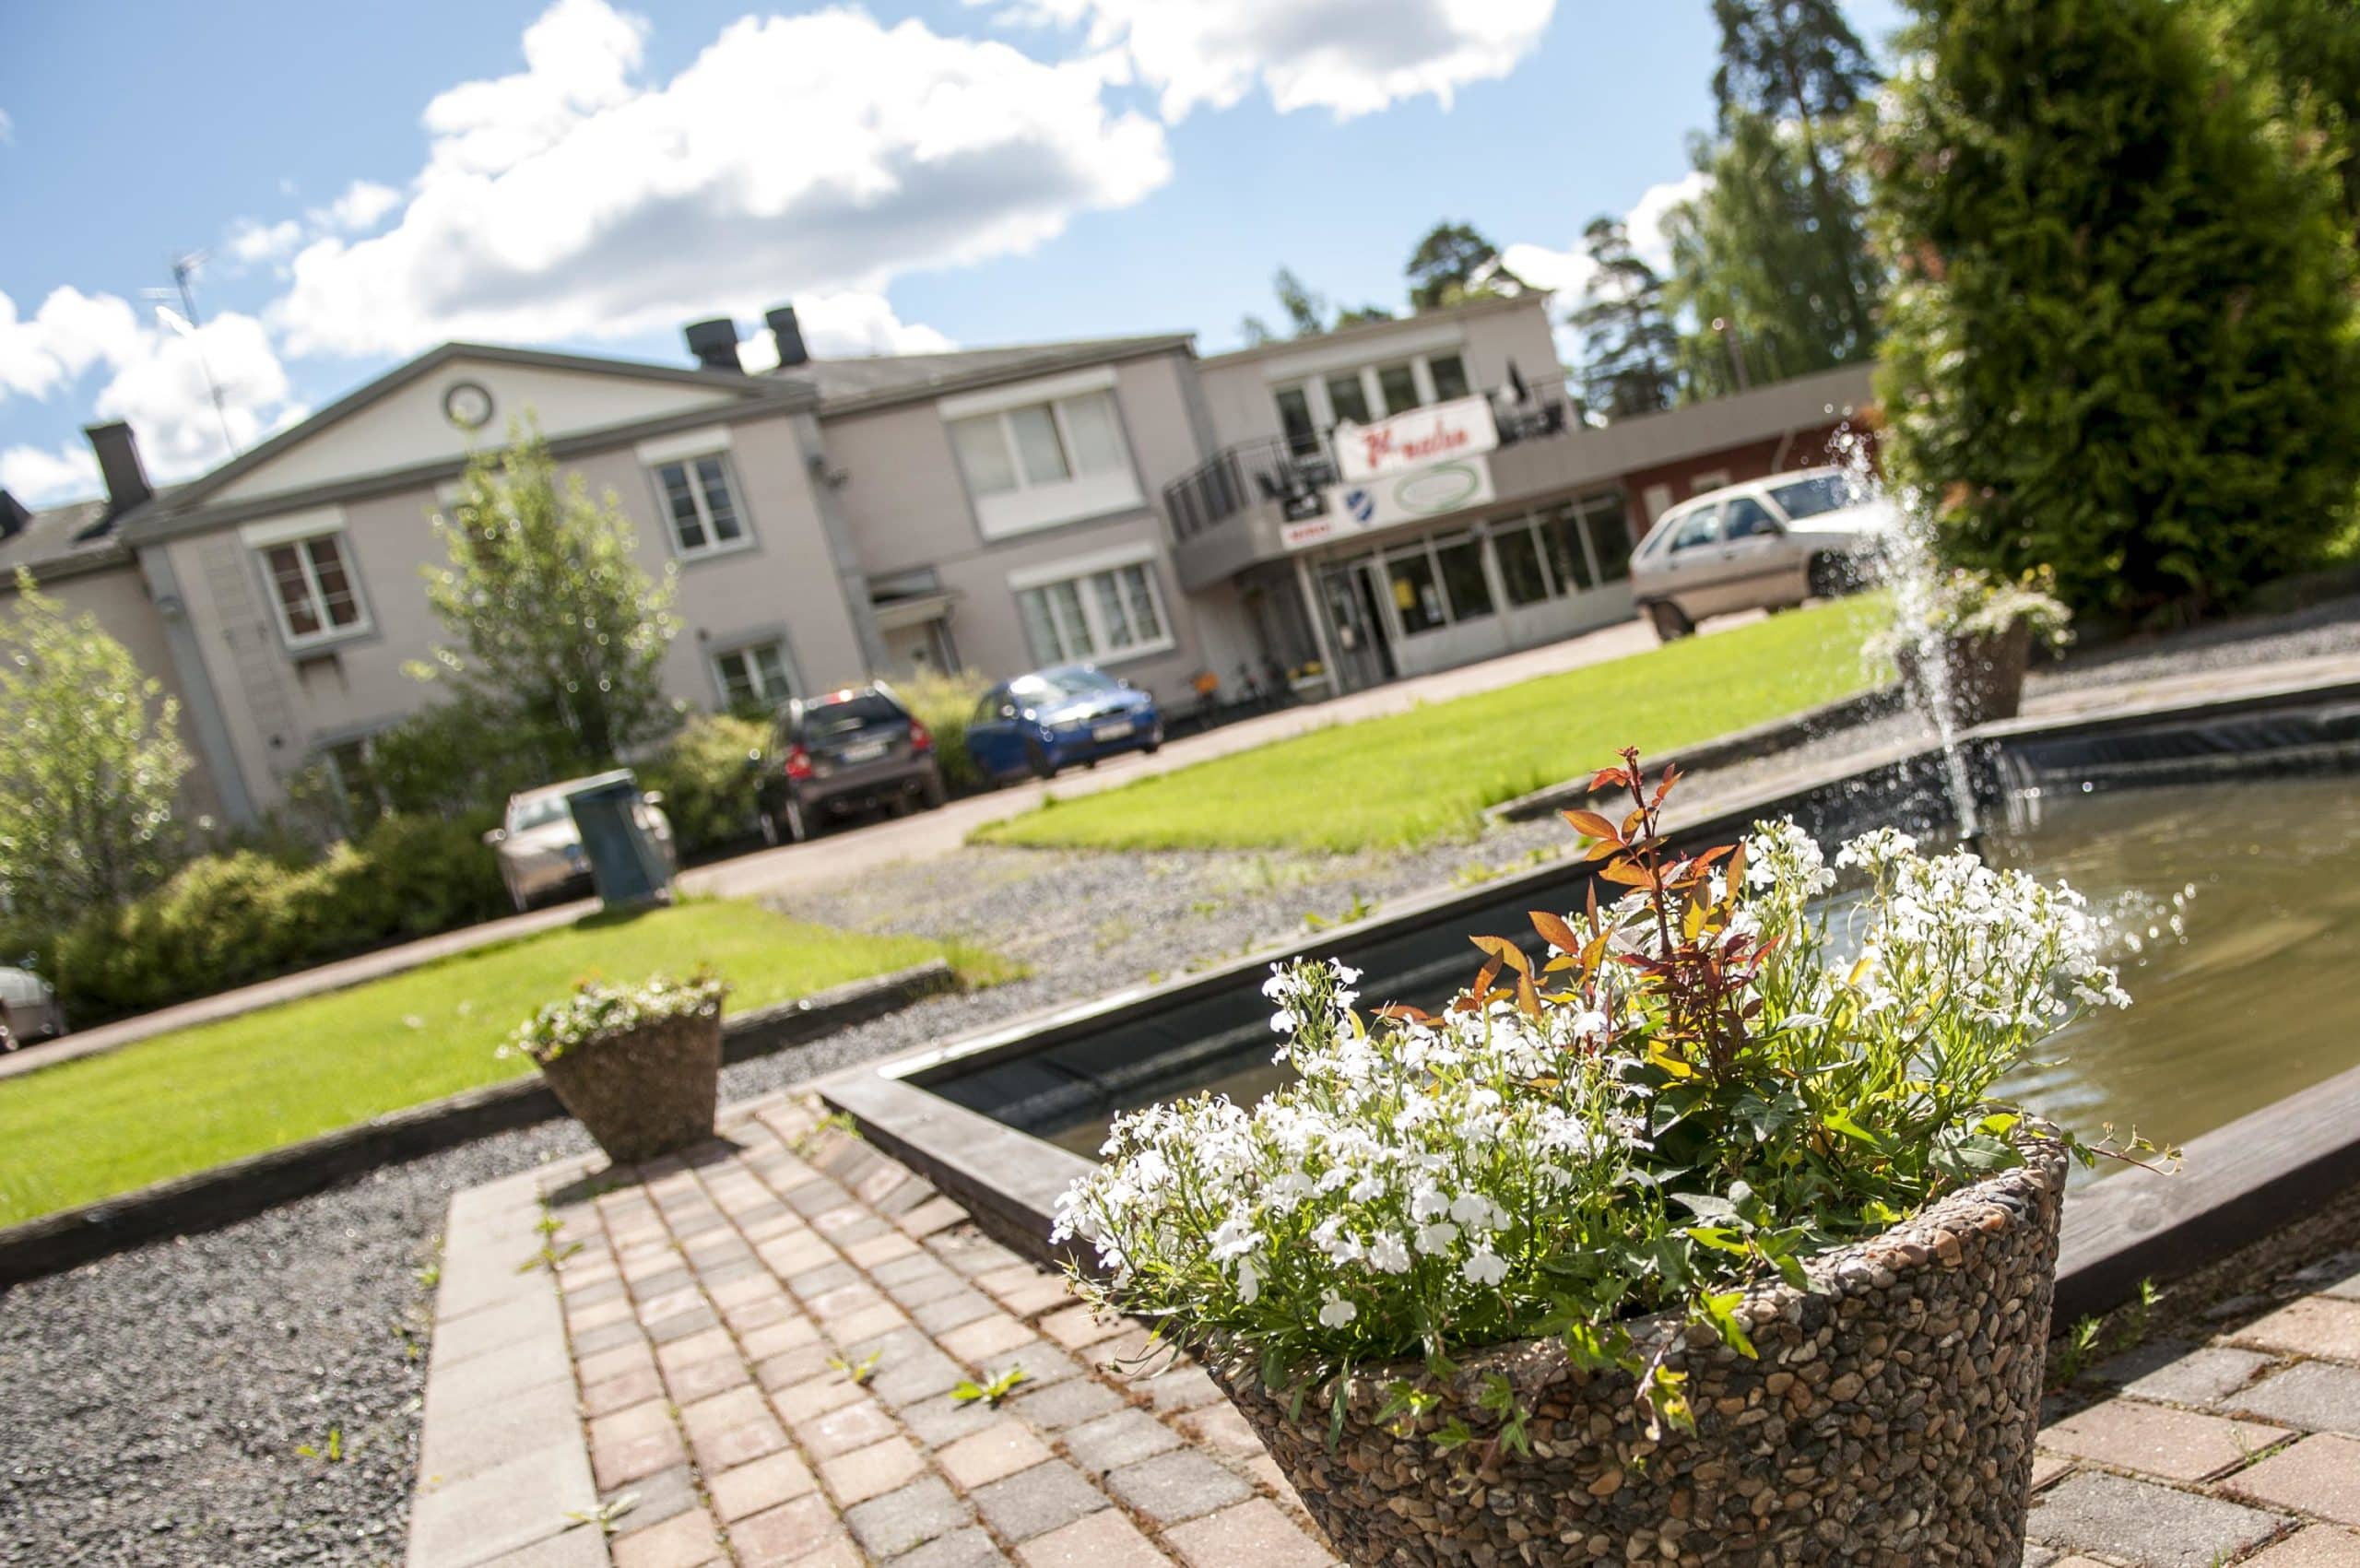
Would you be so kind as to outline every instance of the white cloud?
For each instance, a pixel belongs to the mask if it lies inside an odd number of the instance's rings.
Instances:
[[[70,286],[53,289],[32,318],[19,321],[13,300],[0,292],[0,400],[14,393],[41,398],[101,360],[118,361],[132,354],[140,332],[131,306],[112,295],[87,296]]]
[[[1461,86],[1506,76],[1536,47],[1553,13],[1555,0],[1020,0],[1001,13],[1007,20],[1083,28],[1094,48],[1124,47],[1141,79],[1158,90],[1163,118],[1175,123],[1197,107],[1227,108],[1261,83],[1278,112],[1325,107],[1341,120],[1386,109],[1398,100],[1431,94],[1446,109]]]
[[[20,444],[0,452],[0,489],[5,489],[29,507],[41,507],[93,495],[102,488],[96,458],[87,445],[64,447],[54,451]]]
[[[856,9],[737,21],[667,84],[637,83],[643,25],[595,0],[560,0],[525,32],[525,71],[450,88],[426,110],[431,150],[398,223],[371,240],[321,239],[293,258],[293,289],[272,311],[290,353],[401,353],[449,336],[531,341],[632,335],[723,311],[747,318],[783,297],[875,293],[898,274],[1023,252],[1059,233],[1077,213],[1135,203],[1170,177],[1162,131],[1144,116],[1110,111],[1103,95],[1122,67],[1106,57],[1045,65],[1002,43],[941,37],[914,20],[887,29]]]
[[[801,295],[793,300],[806,347],[813,357],[822,359],[944,352],[956,348],[955,342],[933,327],[901,321],[890,301],[879,293],[851,290],[821,295]],[[739,362],[750,373],[762,373],[777,366],[776,341],[766,329],[755,331],[739,343]]]
[[[284,260],[299,247],[305,235],[301,225],[292,218],[267,225],[242,218],[233,224],[223,245],[233,261],[249,265]]]
[[[360,233],[372,228],[401,201],[401,194],[393,187],[365,180],[355,180],[327,208],[314,209],[307,215],[316,226]]]
[[[1528,242],[1511,243],[1502,252],[1502,263],[1527,283],[1556,291],[1562,313],[1577,309],[1594,270],[1584,242],[1577,235],[1570,247],[1561,250]],[[1626,231],[1637,254],[1660,274],[1670,267],[1671,249],[1663,224],[1673,207],[1702,195],[1712,185],[1709,174],[1693,171],[1679,179],[1650,185],[1623,217]],[[1578,335],[1561,317],[1558,338],[1561,360],[1569,366],[1580,363],[1582,351]]]

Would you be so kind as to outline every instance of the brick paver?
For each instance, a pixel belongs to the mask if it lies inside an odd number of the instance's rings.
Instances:
[[[810,1105],[780,1095],[725,1113],[726,1147],[614,1173],[583,1161],[461,1193],[452,1204],[410,1542],[411,1568],[673,1568],[888,1564],[892,1568],[1324,1568],[1335,1560],[1249,1427],[1192,1362],[1159,1353],[1140,1325],[1092,1316],[1061,1279],[982,1235],[961,1206],[856,1138],[822,1126]],[[2041,1432],[2025,1563],[2042,1568],[2360,1568],[2360,1276],[2349,1254],[2303,1273],[2303,1296],[2209,1344],[2158,1343],[2116,1357],[2094,1375],[2119,1391]],[[1014,1367],[1027,1374],[995,1405],[953,1393]],[[559,1220],[560,1267],[519,1272],[544,1244],[543,1213]]]

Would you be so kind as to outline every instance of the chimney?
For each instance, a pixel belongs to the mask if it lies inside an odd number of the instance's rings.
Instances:
[[[783,370],[808,363],[810,356],[800,330],[796,310],[791,304],[775,308],[766,312],[765,320],[772,332],[778,353],[779,367]]]
[[[106,519],[110,523],[150,498],[153,492],[137,453],[133,430],[125,422],[116,421],[85,428],[85,434],[96,454],[107,493]]]
[[[14,496],[5,489],[0,489],[0,541],[4,541],[22,532],[30,520],[31,514]]]
[[[737,371],[741,369],[738,356],[738,331],[735,322],[727,317],[691,323],[685,329],[685,337],[689,348],[703,369]]]

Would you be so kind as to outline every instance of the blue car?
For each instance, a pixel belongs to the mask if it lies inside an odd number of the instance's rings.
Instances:
[[[1156,751],[1163,740],[1163,725],[1153,696],[1088,665],[1068,665],[1026,674],[993,689],[983,697],[968,726],[965,740],[970,756],[985,778],[996,784],[1028,775],[1046,779],[1075,762],[1092,766],[1100,758],[1127,750]]]

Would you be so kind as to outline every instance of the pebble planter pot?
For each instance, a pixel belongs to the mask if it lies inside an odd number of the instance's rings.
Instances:
[[[1952,717],[1957,727],[1965,728],[1991,721],[2012,718],[2018,714],[2029,663],[2032,635],[2029,622],[2018,620],[2006,631],[1993,635],[1953,636],[1943,642]],[[1906,680],[1922,708],[1929,705],[1914,650],[1905,650],[1899,661]]]
[[[1414,1362],[1355,1377],[1340,1441],[1331,1449],[1327,1390],[1311,1395],[1293,1421],[1248,1364],[1207,1357],[1208,1369],[1255,1429],[1342,1556],[1356,1564],[1976,1564],[2018,1568],[2053,1291],[2065,1158],[2055,1144],[2029,1145],[2028,1164],[1949,1196],[1906,1224],[1811,1260],[1808,1292],[1773,1282],[1752,1289],[1735,1310],[1758,1354],[1750,1360],[1707,1330],[1659,1316],[1631,1325],[1642,1355],[1678,1337],[1666,1365],[1685,1373],[1696,1430],[1649,1442],[1629,1373],[1575,1370],[1554,1339],[1499,1346],[1459,1358],[1459,1373],[1439,1388]],[[1431,1433],[1455,1416],[1482,1439],[1499,1426],[1475,1401],[1489,1373],[1505,1374],[1528,1410],[1532,1454],[1436,1451]],[[1441,1393],[1445,1400],[1405,1439],[1377,1425],[1384,1384],[1398,1374]]]
[[[608,1157],[618,1163],[639,1161],[708,1140],[714,1133],[722,1047],[721,1017],[717,1008],[706,1013],[665,1019],[632,1031],[593,1039],[540,1067],[566,1110],[582,1122]]]

